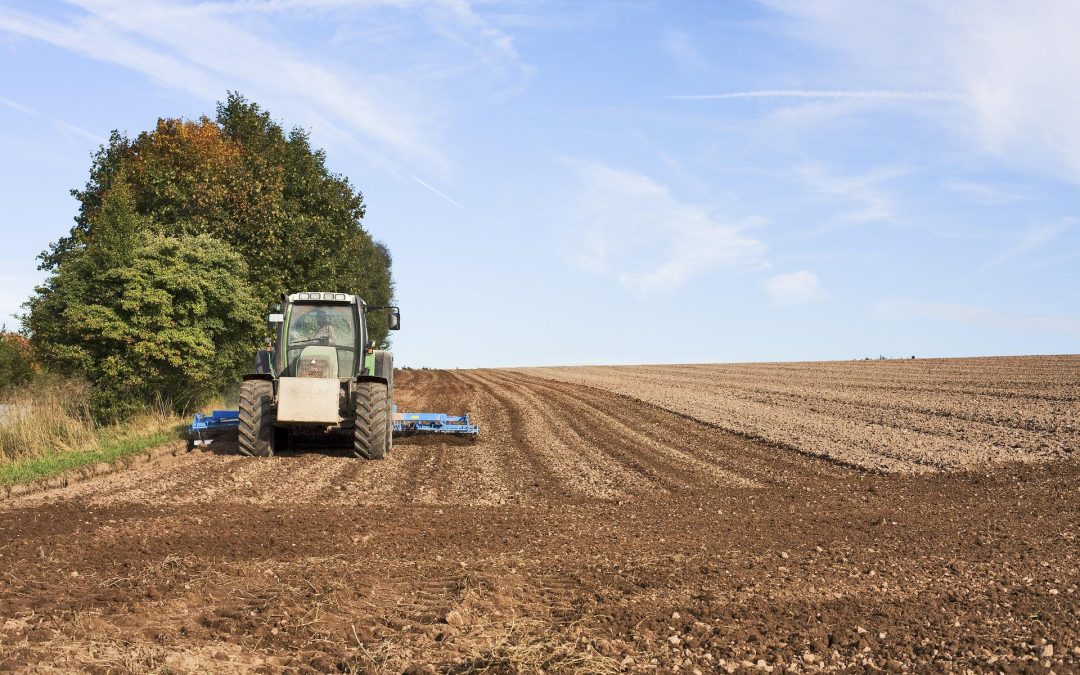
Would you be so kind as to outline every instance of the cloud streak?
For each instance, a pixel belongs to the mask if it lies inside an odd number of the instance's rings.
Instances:
[[[993,259],[983,267],[983,271],[989,270],[1044,246],[1057,238],[1077,223],[1077,218],[1065,218],[1055,223],[1031,226],[1027,230],[1015,245],[1003,253]]]
[[[868,3],[861,0],[762,0],[784,19],[791,37],[838,55],[849,76],[860,81],[900,83],[914,90],[957,92],[961,104],[952,116],[939,120],[954,137],[1010,164],[1080,184],[1080,127],[1074,119],[1080,105],[1080,51],[1076,47],[1075,27],[1080,24],[1080,4],[1067,0],[1045,0],[1036,6],[992,0],[957,0],[953,2],[919,0],[903,3]]]
[[[18,102],[4,97],[0,97],[0,105],[26,114],[33,115],[37,114],[36,110]]]
[[[833,173],[818,165],[806,165],[796,170],[796,175],[813,198],[839,203],[843,207],[833,224],[820,228],[825,231],[834,229],[837,225],[895,221],[897,217],[897,207],[894,196],[883,186],[889,181],[907,174],[907,169],[895,167],[882,167],[859,174],[845,175]]]
[[[772,299],[774,306],[782,307],[813,302],[823,298],[824,294],[816,274],[806,270],[777,275],[766,280],[763,285]]]
[[[685,69],[690,70],[700,69],[707,65],[707,62],[690,36],[682,30],[670,29],[664,33],[661,44],[665,52],[676,64]]]
[[[424,188],[430,191],[448,202],[452,205],[464,211],[466,210],[464,206],[458,202],[421,179],[415,176],[410,175],[413,181],[414,181]]]
[[[106,138],[93,133],[87,130],[59,119],[53,118],[53,125],[65,136],[74,136],[88,140],[97,144],[104,144],[108,142]]]
[[[596,273],[615,277],[626,287],[645,292],[669,292],[681,287],[695,276],[721,269],[754,269],[762,266],[767,247],[763,242],[748,235],[747,231],[764,223],[759,217],[737,220],[718,217],[704,207],[681,200],[666,186],[643,174],[591,161],[565,160],[583,187],[576,200],[575,209],[582,229],[575,247],[578,252],[574,260],[582,267]]]
[[[875,307],[873,312],[876,317],[889,320],[922,319],[931,319],[1015,330],[1055,333],[1080,334],[1080,316],[1070,316],[1017,313],[993,310],[977,306],[953,303],[939,303],[915,302],[891,299],[880,301]]]
[[[292,119],[322,120],[317,132],[328,129],[359,151],[386,163],[413,167],[394,171],[460,208],[461,204],[416,175],[418,166],[441,175],[449,171],[450,161],[438,148],[436,135],[450,112],[461,106],[461,91],[479,91],[481,99],[510,80],[510,90],[518,90],[528,71],[520,62],[510,36],[486,23],[466,0],[376,0],[356,2],[333,0],[185,4],[160,0],[132,3],[119,0],[68,0],[66,11],[38,15],[0,6],[0,31],[32,38],[90,58],[136,70],[160,86],[210,101],[220,99],[227,89],[237,89]],[[372,48],[367,53],[380,56],[381,73],[347,59],[311,56],[319,50],[301,49],[266,22],[313,11],[329,12],[339,24],[349,21],[371,28],[379,21],[407,21],[412,34],[425,41],[425,49],[404,51],[400,58]],[[440,52],[461,67],[448,69],[433,61]],[[252,20],[252,15],[283,15],[279,18]]]
[[[677,100],[724,100],[747,99],[838,99],[880,101],[957,101],[963,99],[960,93],[930,90],[916,91],[893,90],[799,89],[767,89],[710,94],[693,94],[671,95],[666,98]]]

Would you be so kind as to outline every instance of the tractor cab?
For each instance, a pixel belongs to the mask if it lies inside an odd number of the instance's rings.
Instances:
[[[400,316],[396,307],[369,308],[359,296],[343,293],[303,292],[282,296],[282,302],[272,305],[268,319],[276,335],[272,345],[256,357],[255,372],[280,377],[334,379],[347,380],[372,370],[369,360],[373,352],[367,332],[366,314],[370,309],[388,310],[388,327],[395,331],[400,325]]]
[[[279,342],[283,376],[310,378],[350,378],[356,375],[359,354],[363,354],[365,344],[364,335],[364,325],[359,316],[361,307],[354,302],[313,301],[289,303],[283,323],[282,338]]]

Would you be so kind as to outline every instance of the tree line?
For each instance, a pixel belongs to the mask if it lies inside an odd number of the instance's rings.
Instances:
[[[356,293],[373,305],[389,305],[393,299],[390,252],[361,226],[365,208],[362,194],[344,177],[328,170],[324,150],[312,148],[308,132],[297,127],[287,132],[268,113],[236,92],[218,105],[214,119],[160,119],[154,129],[131,137],[115,131],[94,156],[87,185],[71,191],[80,204],[72,230],[38,257],[49,276],[24,306],[23,329],[36,360],[52,373],[84,377],[92,384],[91,410],[102,421],[124,418],[153,403],[186,413],[234,382],[247,367],[265,331],[265,308],[284,291],[321,288]],[[368,327],[373,340],[382,345],[387,342],[386,322],[376,315]]]

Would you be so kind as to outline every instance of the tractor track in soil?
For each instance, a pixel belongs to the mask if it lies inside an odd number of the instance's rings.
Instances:
[[[509,370],[400,371],[393,392],[399,409],[469,411],[482,428],[478,442],[422,437],[397,440],[386,461],[365,462],[312,442],[269,460],[206,450],[165,457],[61,488],[0,500],[0,669],[120,672],[381,670],[498,671],[738,670],[763,665],[783,669],[1058,670],[1080,669],[1080,495],[1076,460],[915,475],[881,475],[766,445],[613,392]]]

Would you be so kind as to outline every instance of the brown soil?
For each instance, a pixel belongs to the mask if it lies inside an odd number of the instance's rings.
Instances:
[[[836,362],[528,368],[521,373],[601,388],[642,400],[727,430],[801,452],[872,470],[909,473],[982,467],[989,463],[1067,459],[1080,447],[1080,355]]]
[[[342,449],[314,447],[265,460],[202,450],[168,457],[58,489],[0,500],[0,670],[184,671],[588,671],[793,669],[1025,670],[1080,669],[1080,463],[1070,460],[916,475],[871,473],[752,441],[613,392],[498,370],[401,372],[394,391],[400,408],[475,413],[482,439],[473,443],[428,438],[400,440],[384,462],[355,461]]]

